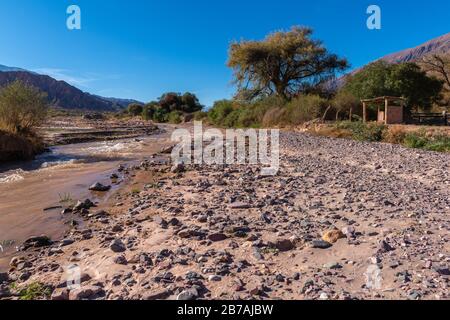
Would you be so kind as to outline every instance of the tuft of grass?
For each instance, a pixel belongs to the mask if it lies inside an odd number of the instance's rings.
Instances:
[[[75,202],[71,194],[69,193],[62,193],[64,194],[59,194],[59,198],[60,198],[59,202],[60,204],[70,206],[75,204]]]
[[[41,283],[37,282],[35,282],[28,285],[24,288],[19,291],[19,294],[20,300],[35,300],[48,299],[51,295],[51,289]],[[18,285],[14,284],[10,287],[13,289],[17,289],[17,286]]]
[[[137,188],[133,188],[131,191],[132,196],[133,195],[137,195],[141,193],[141,190]]]

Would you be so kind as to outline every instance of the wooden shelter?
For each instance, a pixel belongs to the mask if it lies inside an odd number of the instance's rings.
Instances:
[[[372,99],[366,99],[361,101],[363,105],[363,121],[366,122],[368,121],[367,116],[367,104],[378,104],[377,120],[379,123],[390,124],[400,124],[404,122],[404,109],[406,102],[405,98],[400,97],[396,97],[385,96]],[[393,103],[398,103],[397,105]]]

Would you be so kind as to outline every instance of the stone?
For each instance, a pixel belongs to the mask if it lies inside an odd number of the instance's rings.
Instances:
[[[171,173],[175,173],[175,174],[184,172],[185,171],[185,167],[183,163],[180,163],[173,165],[171,169]]]
[[[250,207],[250,205],[246,203],[242,202],[234,202],[229,205],[230,209],[249,209]]]
[[[101,287],[97,286],[84,286],[78,289],[72,290],[71,290],[69,294],[69,300],[83,300],[91,298],[102,293],[103,293],[103,289]]]
[[[19,251],[23,251],[27,250],[31,248],[39,248],[49,246],[53,244],[53,243],[50,238],[44,235],[43,236],[33,237],[32,237],[28,239],[20,246]]]
[[[198,297],[198,291],[194,288],[190,288],[190,289],[182,291],[177,297],[177,300],[182,301],[189,301],[196,300]]]
[[[449,276],[450,274],[450,269],[448,267],[444,266],[436,265],[437,266],[433,266],[433,269],[439,274],[443,276]]]
[[[9,281],[9,275],[6,273],[0,273],[0,284],[1,284],[5,283]]]
[[[335,270],[338,269],[342,269],[343,267],[340,263],[334,262],[330,262],[332,263],[325,264],[323,267],[326,269],[331,269]]]
[[[64,288],[56,288],[51,295],[51,300],[58,301],[64,301],[69,300],[69,290],[68,290]]]
[[[276,241],[275,246],[279,251],[284,252],[289,251],[295,248],[295,246],[292,242],[291,240],[287,239],[280,239],[282,240],[277,240],[277,243]]]
[[[210,241],[217,242],[223,241],[227,239],[228,238],[225,234],[221,233],[214,233],[216,234],[212,234],[208,235],[208,238]]]
[[[327,249],[333,246],[332,245],[332,244],[326,241],[322,240],[315,240],[311,242],[311,246],[312,248],[323,249]]]
[[[120,239],[114,239],[110,245],[110,249],[114,252],[119,253],[124,252],[126,251],[126,247]]]
[[[109,185],[104,185],[98,182],[89,187],[90,192],[91,191],[100,192],[106,192],[110,190],[111,188],[111,186]]]
[[[121,265],[127,265],[128,262],[125,256],[124,255],[120,255],[114,258],[114,263]]]
[[[395,250],[386,240],[383,240],[379,243],[378,250],[380,253],[384,253],[389,252]]]
[[[208,277],[208,280],[211,282],[218,282],[222,280],[221,276],[216,275],[212,275]]]
[[[164,300],[170,297],[173,293],[173,292],[167,289],[165,289],[155,292],[147,293],[143,296],[143,300]]]
[[[321,293],[319,299],[322,300],[329,300],[329,298],[328,294],[324,293]]]
[[[338,230],[330,230],[326,232],[325,232],[323,236],[322,235],[322,240],[332,244],[336,243],[339,239],[345,239],[346,237],[346,236],[342,231]]]

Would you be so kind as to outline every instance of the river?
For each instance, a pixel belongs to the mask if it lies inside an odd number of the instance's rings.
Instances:
[[[120,184],[114,184],[110,192],[102,194],[94,193],[88,190],[89,186],[97,182],[111,185],[110,175],[116,173],[120,165],[128,166],[139,163],[145,157],[155,153],[170,142],[170,127],[166,126],[164,132],[139,138],[104,142],[95,142],[52,147],[50,152],[37,156],[36,160],[0,166],[0,270],[6,268],[18,245],[31,236],[47,235],[53,239],[60,239],[68,228],[67,224],[74,215],[63,215],[60,207],[66,202],[89,198],[93,201],[104,202],[119,188]],[[44,211],[45,208],[56,208]]]

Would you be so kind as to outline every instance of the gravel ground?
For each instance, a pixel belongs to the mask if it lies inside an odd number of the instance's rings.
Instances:
[[[17,299],[18,289],[37,282],[42,283],[42,297],[54,299],[319,299],[449,299],[450,233],[450,155],[409,149],[395,145],[359,142],[318,137],[285,131],[281,136],[281,169],[276,177],[260,177],[258,166],[190,166],[173,171],[165,159],[148,159],[136,168],[119,168],[117,174],[132,176],[133,181],[116,194],[114,204],[93,208],[87,203],[68,214],[82,215],[86,223],[83,227],[74,226],[65,239],[51,244],[42,239],[33,239],[11,263],[10,273],[0,274],[0,298]],[[81,287],[67,287],[67,279],[75,271],[81,273]]]

